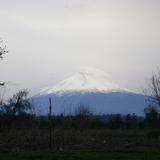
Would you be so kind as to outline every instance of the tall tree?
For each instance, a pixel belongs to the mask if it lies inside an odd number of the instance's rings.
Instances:
[[[150,93],[152,102],[157,106],[160,108],[160,69],[157,69],[157,73],[156,71],[152,76],[151,81]]]
[[[1,129],[7,127],[8,129],[11,128],[12,125],[15,121],[16,123],[17,118],[24,118],[29,115],[29,114],[31,110],[32,109],[31,104],[27,97],[28,93],[28,91],[26,90],[22,90],[15,94],[9,99],[7,103],[3,103],[0,108],[0,123]]]
[[[150,105],[145,109],[146,119],[147,126],[153,128],[158,127],[158,124],[159,118],[157,110],[154,106]]]
[[[5,113],[3,114],[10,115],[16,116],[19,115],[23,113],[25,113],[31,109],[31,105],[28,99],[27,100],[28,91],[26,90],[22,90],[18,92],[19,93],[14,94],[12,98],[9,99],[7,104],[4,104],[3,108],[2,106],[2,111]]]

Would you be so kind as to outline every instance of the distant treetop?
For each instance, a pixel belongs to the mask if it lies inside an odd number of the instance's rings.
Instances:
[[[3,40],[0,39],[0,59],[2,59],[4,54],[8,53],[8,51],[6,49],[6,45],[3,45]]]

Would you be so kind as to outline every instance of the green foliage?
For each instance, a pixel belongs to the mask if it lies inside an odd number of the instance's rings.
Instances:
[[[102,148],[104,149],[88,149],[68,150],[64,150],[44,151],[35,151],[29,152],[25,151],[19,152],[0,152],[0,154],[1,160],[54,160],[85,160],[97,160],[102,159],[102,160],[106,159],[113,160],[156,160],[160,159],[160,151],[157,149],[137,149],[139,150],[131,149],[124,149],[116,150],[106,149]]]
[[[150,129],[149,131],[148,129],[146,133],[149,138],[159,138],[160,136],[160,129]]]
[[[150,128],[157,128],[159,125],[159,115],[157,110],[155,106],[150,105],[145,109],[146,119],[146,125]]]
[[[114,115],[110,116],[110,118],[108,124],[111,129],[123,128],[123,123],[122,116],[119,114]]]
[[[5,114],[6,115],[14,115],[12,116],[20,115],[25,113],[29,110],[31,109],[31,105],[29,101],[27,99],[28,92],[27,90],[23,90],[21,91],[20,91],[17,93],[13,95],[13,97],[8,100],[8,103],[3,104],[1,108],[1,112]]]
[[[14,126],[15,127],[22,126],[22,123],[26,123],[29,118],[32,117],[32,114],[29,114],[29,112],[32,108],[32,107],[28,99],[27,100],[28,91],[26,90],[22,90],[15,94],[9,99],[7,103],[3,103],[0,108],[0,131],[6,128],[10,129]]]

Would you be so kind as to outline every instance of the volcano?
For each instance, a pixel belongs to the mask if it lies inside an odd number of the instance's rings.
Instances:
[[[53,114],[60,115],[58,114],[70,115],[74,115],[80,106],[86,107],[91,113],[95,115],[118,114],[130,114],[134,113],[138,115],[143,115],[144,109],[146,105],[146,97],[142,94],[133,91],[126,88],[121,87],[117,84],[112,81],[107,73],[101,70],[95,68],[87,67],[81,69],[81,70],[70,77],[60,82],[56,85],[40,90],[36,95],[32,97],[32,101],[34,105],[37,114],[44,115],[48,114],[49,98],[51,98],[52,102]]]

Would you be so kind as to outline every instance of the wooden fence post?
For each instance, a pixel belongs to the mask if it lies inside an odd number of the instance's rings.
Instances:
[[[52,102],[50,97],[49,99],[49,147],[51,150],[52,146]]]

